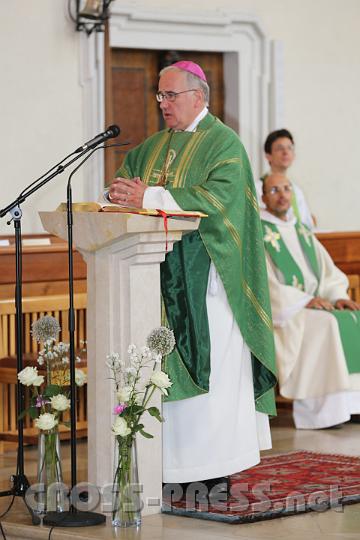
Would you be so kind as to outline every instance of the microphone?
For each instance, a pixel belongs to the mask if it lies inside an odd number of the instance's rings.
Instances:
[[[116,125],[110,125],[105,132],[99,134],[83,145],[76,149],[74,153],[78,153],[87,150],[95,148],[98,145],[102,143],[111,138],[117,137],[120,133],[120,128]]]

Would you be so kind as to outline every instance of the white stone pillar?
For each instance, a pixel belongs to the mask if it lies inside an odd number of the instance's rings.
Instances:
[[[74,214],[74,244],[84,257],[87,264],[87,347],[88,371],[88,481],[102,488],[113,481],[114,438],[111,432],[114,402],[114,384],[109,378],[110,373],[105,363],[107,354],[117,351],[125,360],[129,344],[134,343],[140,347],[146,344],[146,338],[150,331],[161,324],[160,279],[160,264],[166,256],[166,238],[161,218],[125,214],[80,212]],[[149,415],[144,415],[145,430],[155,436],[148,440],[138,434],[139,476],[143,489],[143,515],[160,512],[162,471],[162,435],[161,424]],[[66,212],[41,212],[40,216],[46,230],[66,239]],[[174,242],[180,240],[183,232],[197,229],[199,221],[168,219],[167,249],[171,250]],[[159,394],[154,400],[153,405],[161,407]]]

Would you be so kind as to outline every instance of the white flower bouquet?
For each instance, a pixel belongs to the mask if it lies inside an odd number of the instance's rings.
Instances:
[[[61,329],[57,319],[51,316],[44,316],[32,324],[32,334],[36,341],[43,343],[44,347],[39,353],[37,362],[41,369],[46,370],[46,375],[38,374],[38,367],[27,366],[18,375],[19,382],[25,386],[32,387],[32,394],[30,402],[30,407],[21,413],[21,418],[28,414],[34,421],[37,428],[48,432],[56,428],[61,420],[63,412],[70,408],[69,389],[68,389],[70,377],[69,373],[68,344],[60,342],[56,345],[56,339]],[[81,369],[76,369],[76,384],[82,386],[86,381],[86,375]]]
[[[70,379],[69,361],[68,357],[69,345],[61,342],[56,345],[56,340],[61,329],[57,320],[51,316],[44,316],[32,324],[32,334],[36,341],[43,344],[43,349],[39,352],[37,363],[44,374],[38,373],[38,367],[26,366],[18,375],[19,383],[31,388],[30,406],[19,415],[23,418],[27,413],[34,420],[34,424],[39,430],[38,484],[41,488],[37,495],[37,507],[34,511],[41,514],[48,511],[63,511],[65,502],[63,492],[57,488],[52,488],[53,485],[60,486],[62,481],[62,473],[60,455],[60,447],[58,427],[60,423],[68,426],[68,422],[64,422],[63,415],[70,407],[70,391],[69,387]],[[76,369],[76,384],[82,386],[86,381],[86,375],[81,369]]]
[[[160,327],[151,332],[147,340],[147,346],[139,349],[134,345],[130,345],[128,349],[129,360],[127,364],[121,359],[118,353],[112,353],[107,358],[107,364],[111,372],[111,377],[114,381],[117,403],[113,411],[116,417],[112,427],[112,431],[116,437],[118,456],[115,473],[114,484],[114,491],[116,495],[113,510],[113,517],[112,521],[115,526],[139,525],[141,519],[139,505],[134,499],[134,494],[130,486],[137,483],[137,467],[133,465],[136,460],[135,437],[137,432],[148,439],[154,437],[144,430],[144,425],[141,420],[143,415],[146,413],[163,422],[159,409],[154,406],[150,406],[150,402],[156,390],[166,396],[172,384],[167,374],[161,370],[161,362],[163,357],[171,352],[175,345],[175,339],[172,331],[164,327]]]

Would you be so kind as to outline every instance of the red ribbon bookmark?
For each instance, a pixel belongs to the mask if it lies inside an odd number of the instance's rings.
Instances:
[[[163,218],[164,228],[166,236],[166,244],[165,248],[166,250],[166,254],[168,251],[168,220],[169,214],[163,211],[164,210],[157,209],[157,211],[162,218]]]

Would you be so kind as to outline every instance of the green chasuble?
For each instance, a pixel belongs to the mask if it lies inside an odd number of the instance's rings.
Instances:
[[[265,247],[274,265],[279,269],[284,279],[284,283],[297,288],[305,292],[305,283],[303,273],[282,238],[278,228],[275,224],[265,220],[262,220]],[[360,372],[360,311],[352,311],[346,310],[332,310],[327,312],[334,316],[337,320],[340,336],[349,374]],[[297,236],[303,252],[308,263],[319,283],[321,274],[316,254],[313,234],[305,225],[297,222],[295,225]]]
[[[175,132],[171,130],[160,131],[128,153],[117,175],[127,178],[138,176],[149,186],[162,185],[168,190],[182,209],[200,211],[209,216],[201,220],[199,230],[183,236],[182,241],[174,244],[174,250],[167,254],[165,262],[161,266],[162,293],[168,322],[176,337],[176,351],[169,356],[166,363],[166,369],[173,383],[169,396],[170,400],[186,398],[207,392],[209,388],[210,360],[210,343],[205,299],[210,262],[213,262],[224,286],[230,306],[242,335],[252,354],[255,399],[257,411],[276,415],[273,388],[276,383],[273,331],[263,242],[256,195],[250,167],[246,153],[236,133],[209,113],[198,125],[196,132]]]

